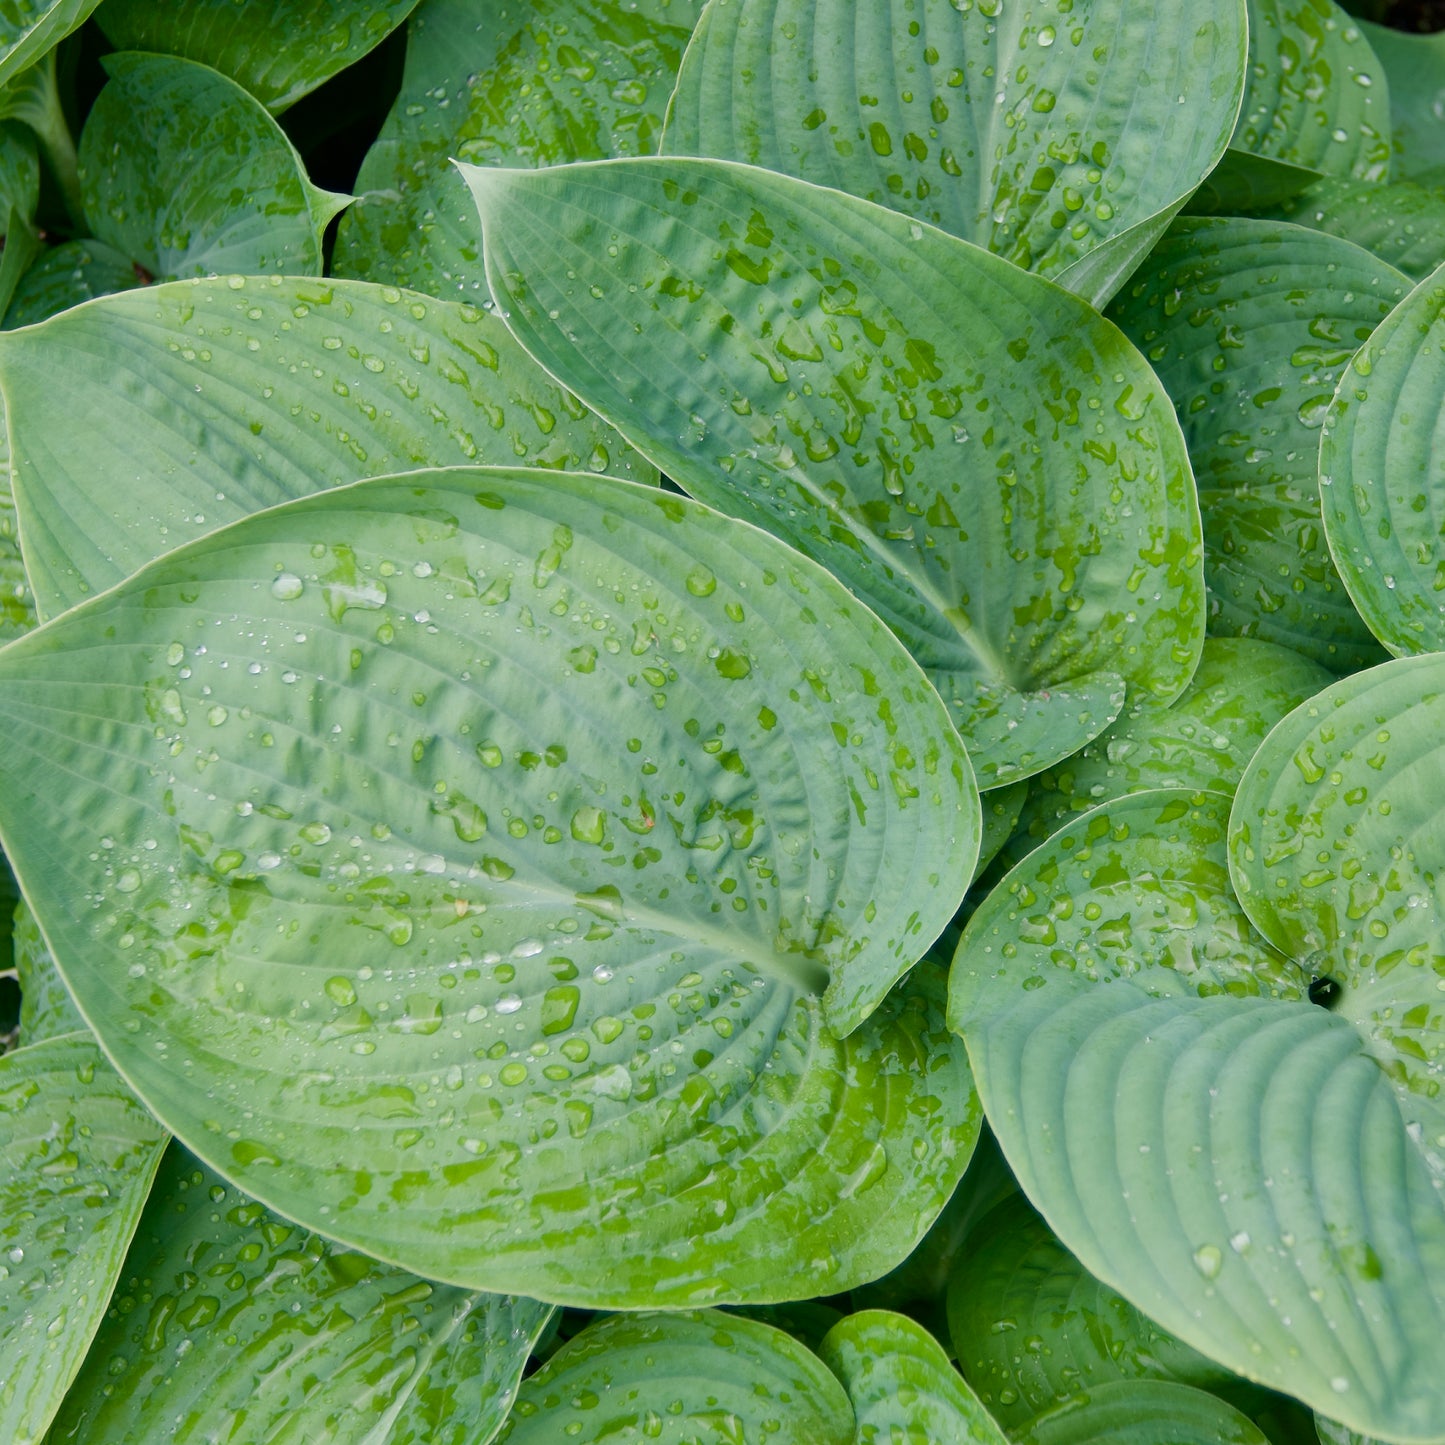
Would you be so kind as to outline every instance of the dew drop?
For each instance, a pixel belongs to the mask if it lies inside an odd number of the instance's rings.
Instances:
[[[1200,1274],[1209,1280],[1217,1277],[1222,1267],[1223,1255],[1217,1245],[1205,1244],[1197,1248],[1193,1254],[1193,1261]]]

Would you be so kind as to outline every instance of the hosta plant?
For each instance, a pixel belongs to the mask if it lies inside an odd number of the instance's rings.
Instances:
[[[7,946],[0,1112],[7,1222],[0,1252],[0,1435],[24,1445],[583,1442],[1198,1442],[1445,1441],[1444,827],[1440,396],[1445,244],[1439,45],[1365,25],[1327,0],[640,0],[401,0],[40,0],[0,10],[0,815]]]

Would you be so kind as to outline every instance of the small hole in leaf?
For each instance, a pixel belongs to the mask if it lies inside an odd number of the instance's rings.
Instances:
[[[1327,1009],[1332,1009],[1342,996],[1343,988],[1338,982],[1327,976],[1316,976],[1311,981],[1308,988],[1308,997],[1311,1002]]]

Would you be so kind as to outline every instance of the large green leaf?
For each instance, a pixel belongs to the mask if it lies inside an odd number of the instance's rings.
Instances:
[[[1390,100],[1386,73],[1356,21],[1331,0],[1248,0],[1250,41],[1248,85],[1232,144],[1236,149],[1330,174],[1380,181],[1388,179],[1391,148]]]
[[[1445,759],[1445,655],[1396,660],[1335,685],[1284,719],[1255,757],[1241,782],[1231,826],[1231,867],[1236,889],[1253,922],[1274,944],[1333,980],[1339,992],[1333,1010],[1359,1027],[1368,1051],[1394,1086],[1414,1144],[1440,1181],[1445,1181],[1445,1105],[1438,1082],[1445,1054],[1445,917],[1440,897],[1445,871],[1445,818],[1438,806],[1437,782]],[[1445,1297],[1445,1276],[1435,1286]]]
[[[501,166],[545,166],[572,160],[655,154],[670,90],[703,0],[495,0],[481,7],[472,0],[424,0],[411,19],[406,68],[400,93],[355,182],[361,197],[340,223],[334,264],[338,274],[405,285],[441,296],[479,299],[487,294],[472,203],[451,159]]]
[[[1038,1418],[1018,1437],[1019,1445],[1170,1445],[1271,1445],[1259,1428],[1231,1405],[1209,1393],[1181,1384],[1152,1380],[1128,1380],[1101,1385],[1090,1392],[1087,1402],[1062,1406]]]
[[[0,325],[7,330],[32,325],[73,306],[143,284],[144,275],[129,258],[113,248],[93,240],[65,242],[46,249],[24,274]]]
[[[906,1316],[878,1309],[850,1315],[833,1328],[825,1338],[818,1353],[847,1389],[857,1421],[855,1445],[926,1445],[946,1441],[950,1445],[1008,1445],[1005,1436],[930,1334]]]
[[[14,1051],[0,1058],[0,1329],[3,1384],[0,1388],[0,1435],[11,1445],[34,1445],[41,1440],[80,1365],[103,1316],[165,1145],[165,1133],[137,1102],[90,1038],[73,1034]]]
[[[1286,1392],[1354,1427],[1397,1440],[1430,1440],[1445,1434],[1445,1383],[1439,1368],[1439,1341],[1445,1326],[1445,1201],[1421,1143],[1423,1117],[1408,1119],[1378,1058],[1382,1049],[1343,1013],[1310,1004],[1305,981],[1337,969],[1314,955],[1280,953],[1252,929],[1229,887],[1225,798],[1167,790],[1135,795],[1083,815],[1022,862],[971,919],[950,980],[950,1019],[965,1035],[990,1120],[1024,1190],[1082,1265],[1163,1327],[1240,1375]],[[1291,772],[1285,719],[1239,784],[1235,817],[1254,816],[1258,759],[1270,757]],[[1306,867],[1316,856],[1312,824],[1281,796],[1291,820],[1270,818],[1268,829],[1307,843]],[[1344,759],[1333,744],[1313,752],[1327,770]],[[1396,804],[1420,797],[1416,777]],[[1245,834],[1235,850],[1271,843]]]
[[[1217,163],[1233,131],[1244,91],[1247,42],[1244,0],[1165,0],[1146,6],[1115,0],[1072,6],[959,5],[947,0],[711,0],[685,56],[669,111],[663,151],[748,162],[861,196],[941,227],[1043,275],[1056,277],[1100,306],[1164,230],[1172,214]],[[1104,257],[1091,257],[1083,284],[1065,274],[1106,242],[1125,254],[1108,260],[1108,282],[1095,284]]]
[[[1015,781],[1075,751],[1118,714],[1123,686],[1167,701],[1184,688],[1197,660],[1203,621],[1195,493],[1175,419],[1154,374],[1117,332],[1074,296],[972,245],[892,211],[801,181],[733,163],[665,158],[512,172],[463,167],[481,205],[489,279],[514,333],[538,359],[696,497],[775,532],[828,566],[905,640],[949,705],[985,787]]]
[[[960,1365],[983,1403],[1009,1432],[1019,1434],[1038,1416],[1071,1403],[1079,1409],[1099,1386],[1122,1380],[1167,1379],[1213,1391],[1236,1382],[1231,1375],[1144,1316],[1116,1292],[1090,1275],[1031,1208],[1017,1196],[998,1205],[980,1222],[956,1264],[948,1290],[949,1331]]]
[[[1445,456],[1439,395],[1445,380],[1445,269],[1443,265],[1401,302],[1344,371],[1326,419],[1319,457],[1324,525],[1339,571],[1361,615],[1386,648],[1396,655],[1445,650],[1445,555],[1440,548],[1445,529]]]
[[[1334,176],[1318,180],[1286,204],[1276,207],[1272,213],[1279,219],[1309,226],[1355,242],[1415,281],[1423,279],[1445,259],[1445,191],[1405,181],[1384,184]]]
[[[232,0],[108,0],[96,20],[116,49],[166,53],[201,62],[230,77],[273,112],[279,112],[370,51],[407,18],[419,0],[302,0],[247,0],[243,6]]]
[[[770,537],[675,496],[607,477],[462,468],[366,482],[275,508],[178,551],[0,653],[0,824],[15,868],[80,1007],[139,1093],[192,1150],[280,1214],[433,1279],[591,1306],[805,1298],[872,1279],[906,1255],[945,1203],[972,1151],[980,1116],[961,1047],[948,1039],[934,970],[879,1002],[950,919],[972,871],[980,813],[967,758],[937,696],[894,637],[827,574]]]
[[[36,63],[63,38],[81,25],[97,7],[101,0],[0,0],[0,86],[23,70]]]
[[[204,65],[168,56],[122,53],[105,59],[110,79],[89,113],[79,146],[80,185],[85,211],[97,239],[139,263],[153,278],[172,279],[222,272],[320,275],[322,268],[322,232],[349,198],[312,187],[298,154],[265,109],[237,84]]]
[[[429,1282],[338,1247],[283,1221],[232,1188],[179,1147],[172,1146],[156,1180],[103,1325],[55,1421],[46,1445],[98,1445],[165,1440],[170,1445],[209,1445],[224,1440],[293,1445],[485,1445],[502,1426],[532,1346],[552,1310],[529,1299],[472,1293]]]
[[[512,1414],[498,1439],[498,1445],[554,1445],[560,1441],[656,1441],[660,1445],[728,1445],[732,1442],[774,1441],[785,1445],[855,1445],[853,1412],[842,1386],[817,1357],[785,1333],[735,1315],[706,1311],[611,1316],[584,1329],[523,1384]]]
[[[1212,633],[1265,637],[1341,672],[1382,659],[1376,641],[1353,607],[1330,558],[1321,521],[1317,474],[1318,434],[1335,386],[1349,359],[1409,287],[1404,277],[1356,245],[1316,231],[1262,220],[1191,219],[1179,221],[1109,313],[1154,364],[1179,413],[1199,486]]]
[[[1445,183],[1445,77],[1445,37],[1440,34],[1415,34],[1363,21],[1361,26],[1388,78],[1395,175],[1429,185]]]
[[[1286,714],[1334,680],[1325,668],[1273,643],[1247,638],[1208,638],[1191,686],[1172,705],[1135,704],[1078,754],[1033,779],[1008,854],[1015,863],[1073,816],[1112,799],[1149,788],[1176,787],[1232,794],[1245,767],[1270,729]]]
[[[369,475],[469,461],[604,471],[654,480],[656,472],[530,360],[497,320],[474,308],[359,283],[237,277],[174,284],[109,298],[31,330],[0,335],[0,382],[10,420],[22,538],[30,576],[42,613],[52,613],[118,581],[169,548],[264,507]]]

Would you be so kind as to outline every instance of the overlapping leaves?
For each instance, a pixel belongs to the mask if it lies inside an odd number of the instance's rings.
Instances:
[[[1422,779],[1437,764],[1445,675],[1436,656],[1392,663],[1334,685],[1277,726],[1241,780],[1225,850],[1226,801],[1208,794],[1144,793],[1084,815],[1024,861],[971,920],[953,968],[950,1017],[966,1034],[989,1116],[1026,1190],[1083,1264],[1168,1328],[1240,1373],[1294,1393],[1334,1419],[1385,1438],[1429,1439],[1442,1410],[1434,1344],[1445,1317],[1445,1209],[1439,1185],[1445,1128],[1435,1098],[1440,1065],[1439,910],[1430,905],[1444,847]]]
[[[602,471],[652,481],[657,473],[523,354],[497,320],[474,308],[358,283],[238,277],[150,288],[57,317],[45,327],[0,338],[0,388],[4,391],[29,580],[43,612],[52,613],[120,580],[166,550],[264,507],[363,477],[423,466],[474,461]],[[79,432],[71,422],[75,405],[83,406],[93,425]],[[63,394],[49,380],[58,366],[68,378]]]
[[[170,279],[221,272],[321,274],[321,233],[350,198],[319,190],[309,182],[300,158],[276,123],[244,89],[209,67],[175,57],[124,53],[106,59],[111,81],[98,98],[82,135],[79,156],[82,202],[97,239],[144,268],[151,277]]]
[[[177,1445],[204,1445],[226,1438],[264,1440],[270,1445],[311,1445],[319,1438],[386,1441],[388,1445],[466,1445],[490,1440],[505,1420],[528,1355],[552,1310],[530,1300],[475,1294],[431,1283],[334,1246],[274,1216],[173,1144],[158,1175],[119,1279],[116,1297],[47,1439],[51,1445],[100,1445],[165,1438]]]
[[[0,1059],[0,1157],[3,1161],[3,1222],[0,1226],[0,1346],[5,1354],[4,1390],[0,1394],[0,1428],[14,1445],[38,1445],[61,1404],[104,1313],[119,1266],[137,1224],[166,1141],[164,1132],[132,1096],[91,1039],[73,1033],[24,1047]]]
[[[1140,5],[1111,0],[1084,5],[966,6],[935,0],[867,4],[852,0],[714,0],[703,13],[681,67],[662,150],[743,161],[850,192],[934,224],[1066,285],[1101,305],[1165,229],[1172,214],[1218,161],[1234,128],[1242,96],[1246,26],[1242,0]]]
[[[1374,637],[1356,612],[1332,562],[1321,523],[1317,463],[1320,427],[1345,364],[1407,290],[1404,278],[1361,248],[1330,236],[1259,220],[1190,219],[1179,221],[1111,309],[1111,315],[1148,356],[1173,399],[1190,448],[1203,515],[1211,632],[1270,639],[1339,672],[1382,659]]]
[[[1104,733],[1064,763],[1032,779],[1016,830],[1007,845],[1010,862],[1016,862],[1070,818],[1112,799],[1145,789],[1167,787],[1230,793],[1266,734],[1282,717],[1333,680],[1325,668],[1275,644],[1248,638],[1207,638],[1191,686],[1167,708],[1145,702],[1126,709]]]
[[[1445,385],[1445,271],[1437,270],[1396,307],[1346,368],[1326,420],[1319,457],[1324,524],[1343,579],[1362,616],[1385,647],[1394,655],[1445,650],[1445,557],[1439,544],[1445,524],[1445,477],[1438,445],[1440,392]]]
[[[574,160],[654,154],[660,137],[667,101],[702,0],[525,0],[477,6],[473,0],[426,0],[410,21],[406,70],[400,94],[358,174],[359,202],[341,222],[336,255],[336,274],[410,286],[439,296],[480,300],[487,292],[473,207],[452,160],[500,166],[546,166]]]
[[[250,0],[242,7],[229,0],[190,0],[184,5],[156,5],[153,0],[109,0],[96,19],[117,49],[167,53],[203,63],[230,77],[273,112],[279,112],[367,53],[407,18],[419,0],[328,0],[322,15],[310,0]]]
[[[27,894],[13,940],[23,994],[9,1115],[21,1141],[0,1325],[20,1321],[0,1405],[13,1438],[490,1440],[530,1349],[539,1367],[510,1420],[514,1438],[921,1440],[1292,1442],[1302,1420],[1233,1371],[1304,1395],[1325,1439],[1437,1440],[1445,1428],[1440,976],[1439,655],[1338,684],[1281,724],[1229,799],[1259,738],[1334,669],[1435,647],[1435,283],[1404,300],[1357,356],[1401,282],[1348,246],[1265,222],[1180,222],[1115,311],[1166,381],[1089,308],[1019,262],[1098,302],[1120,282],[1239,124],[1194,208],[1273,207],[1427,276],[1445,237],[1431,183],[1439,149],[1426,42],[1369,40],[1330,0],[1252,1],[1248,67],[1237,6],[712,0],[370,3],[287,0],[115,0],[59,52],[92,6],[40,1],[0,15],[0,294],[7,328],[184,269],[311,270],[313,279],[206,281],[118,297],[0,340],[19,512],[0,514],[6,634],[55,619],[0,655],[0,821]],[[408,16],[406,76],[337,247],[336,268],[497,302],[499,315],[320,276],[327,209],[296,151],[340,188],[379,120],[402,37],[275,127],[273,113],[346,67]],[[956,1190],[980,1113],[926,945],[972,910],[952,995],[1010,1162],[1076,1256],[1029,1214],[997,1158]],[[210,1162],[175,1152],[120,1272],[162,1134],[81,1030],[88,1024],[147,1102]],[[628,1310],[740,1300],[747,1311],[581,1321],[479,1287]],[[1203,623],[1200,525],[1171,395],[1203,481],[1214,629],[1267,636],[1212,639],[1191,684]],[[968,1322],[953,1341],[994,1422],[923,1327],[868,1303],[905,1307],[937,1332],[948,1271]],[[675,75],[667,143],[795,174],[680,158],[536,169],[656,150]],[[964,885],[1014,826],[1012,857],[1042,842],[990,899]],[[655,465],[746,524],[588,470],[657,480]],[[942,686],[990,792],[980,811],[967,760],[925,675]],[[977,1218],[998,1197],[1052,1266]],[[491,268],[455,157],[480,164]],[[165,54],[115,57],[108,91],[91,62],[101,38]],[[1315,494],[1317,422],[1340,375],[1323,449],[1325,523]],[[82,209],[69,129],[87,110]],[[149,1143],[107,1155],[117,1119]],[[71,1384],[116,1275],[120,1293]],[[437,470],[478,460],[548,472]]]

